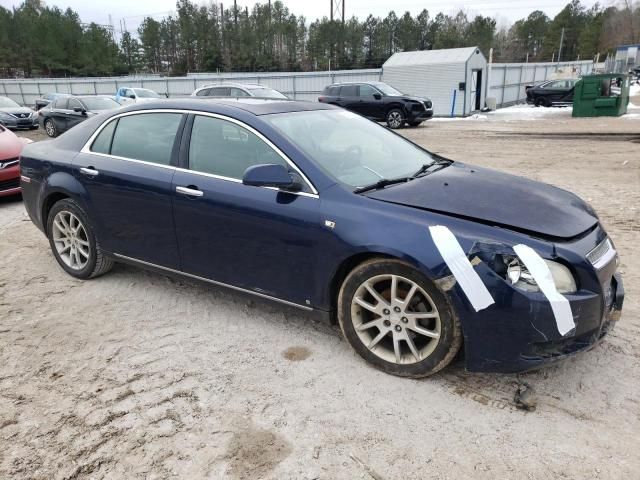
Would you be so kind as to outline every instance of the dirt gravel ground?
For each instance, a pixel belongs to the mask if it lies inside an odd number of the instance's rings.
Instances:
[[[640,260],[637,247],[640,229],[640,120],[627,118],[574,120],[562,112],[530,121],[488,115],[486,120],[429,123],[402,133],[449,158],[508,171],[572,190],[593,204],[620,252],[627,297],[622,319],[609,337],[595,349],[555,366],[524,375],[467,374],[459,362],[432,378],[418,381],[391,377],[368,367],[343,341],[337,329],[314,321],[305,314],[224,290],[121,265],[100,279],[83,282],[68,277],[55,263],[44,236],[25,218],[20,201],[0,201],[0,479],[170,478],[291,479],[623,479],[638,478],[640,437]],[[536,412],[516,410],[513,400],[518,380],[525,380],[537,390],[538,404]]]

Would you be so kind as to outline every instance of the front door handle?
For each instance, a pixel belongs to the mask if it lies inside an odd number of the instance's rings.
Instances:
[[[178,186],[176,188],[176,192],[182,194],[193,197],[201,197],[205,194],[203,192],[194,188]]]
[[[91,167],[84,167],[80,168],[80,172],[88,176],[93,177],[99,175],[99,171],[98,171],[93,167],[89,166]]]

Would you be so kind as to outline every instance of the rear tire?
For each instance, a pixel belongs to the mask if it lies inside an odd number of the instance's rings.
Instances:
[[[53,205],[49,213],[47,221],[47,234],[53,254],[60,266],[70,275],[76,278],[83,279],[95,278],[108,272],[113,266],[114,262],[104,254],[96,237],[88,217],[82,208],[74,201],[68,198],[59,201]]]
[[[459,351],[462,341],[461,329],[452,307],[442,292],[420,272],[408,264],[394,259],[374,259],[357,266],[345,279],[339,293],[337,306],[339,323],[345,337],[353,349],[363,358],[377,368],[387,373],[399,376],[417,378],[432,375],[448,365]]]
[[[392,129],[397,129],[402,128],[405,122],[404,113],[399,109],[395,108],[390,110],[387,114],[386,119],[387,126]]]
[[[58,131],[56,126],[52,119],[48,119],[44,121],[44,125],[45,131],[49,137],[54,138],[58,135]]]
[[[538,107],[542,106],[543,107],[550,107],[551,105],[550,101],[545,97],[538,97],[535,101],[535,106]]]

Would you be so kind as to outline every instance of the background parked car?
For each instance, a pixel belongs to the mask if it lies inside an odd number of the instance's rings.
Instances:
[[[14,195],[20,193],[20,179],[19,156],[25,144],[31,143],[31,140],[17,137],[14,133],[0,125],[0,197]]]
[[[118,89],[115,97],[115,101],[122,105],[127,105],[135,103],[139,103],[153,101],[162,98],[158,93],[152,90],[143,88],[135,88],[123,87]]]
[[[563,79],[561,80],[554,80],[545,82],[538,85],[526,87],[527,103],[537,106],[549,107],[555,105],[572,105],[575,85],[579,79]]]
[[[67,96],[71,95],[64,93],[47,93],[40,98],[35,100],[35,110],[37,111],[44,107],[48,105],[58,97]]]
[[[0,96],[0,124],[11,129],[19,129],[21,128],[38,129],[38,113],[30,108],[21,106],[13,100],[7,97]]]
[[[288,97],[280,92],[271,88],[258,84],[225,83],[225,84],[206,85],[195,90],[191,96],[208,97],[230,97],[234,98],[245,97],[253,97],[279,99],[287,99]]]
[[[55,137],[87,119],[88,118],[103,111],[121,108],[119,104],[109,97],[105,96],[66,96],[57,98],[52,104],[40,110],[40,122],[48,136]]]
[[[376,121],[386,122],[389,128],[395,129],[403,127],[406,123],[414,127],[419,125],[433,116],[433,106],[430,99],[406,95],[392,87],[382,82],[369,82],[365,83],[345,83],[333,84],[325,87],[322,95],[318,98],[319,102],[337,105]]]

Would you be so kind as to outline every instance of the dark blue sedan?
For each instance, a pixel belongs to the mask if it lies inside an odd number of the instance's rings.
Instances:
[[[20,161],[23,198],[32,221],[47,235],[56,261],[68,274],[85,280],[106,273],[115,262],[124,262],[221,285],[318,313],[339,323],[348,342],[364,359],[390,374],[412,377],[427,376],[448,365],[463,345],[468,370],[511,372],[527,370],[596,345],[620,315],[624,295],[616,251],[593,210],[574,194],[551,186],[446,159],[425,150],[389,130],[359,116],[330,105],[287,101],[186,99],[138,105],[93,117],[57,139],[27,146]]]

